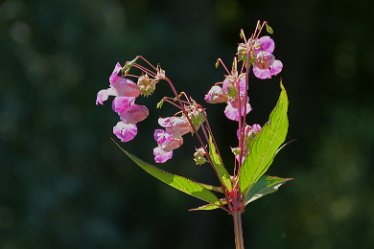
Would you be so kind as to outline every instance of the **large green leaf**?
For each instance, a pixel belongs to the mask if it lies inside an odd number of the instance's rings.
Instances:
[[[219,154],[218,154],[214,143],[211,135],[209,135],[209,154],[213,164],[213,166],[215,170],[220,181],[224,187],[230,191],[232,190],[232,185],[230,177],[230,175],[225,167],[224,167],[222,159]]]
[[[269,176],[263,175],[254,185],[246,196],[245,199],[245,205],[246,205],[264,196],[272,193],[277,191],[279,187],[286,183],[286,182],[294,179],[290,178],[282,178],[274,176]]]
[[[288,99],[286,91],[281,81],[280,85],[281,89],[281,93],[277,103],[270,115],[269,119],[260,132],[255,137],[249,148],[249,153],[240,170],[240,189],[242,194],[244,195],[248,192],[252,185],[256,183],[260,178],[269,168],[279,148],[282,144],[285,141],[288,129],[288,119],[287,115],[288,107]]]
[[[209,189],[216,190],[216,187],[204,184],[198,183],[187,178],[167,172],[167,171],[162,170],[155,166],[145,162],[123,149],[118,143],[114,141],[115,143],[121,150],[124,153],[134,162],[141,168],[149,174],[170,186],[180,191],[197,198],[210,203],[216,204],[220,202],[216,195],[212,193]]]

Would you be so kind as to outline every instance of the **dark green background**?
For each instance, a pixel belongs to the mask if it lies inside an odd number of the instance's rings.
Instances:
[[[276,56],[283,61],[284,69],[281,75],[290,97],[290,131],[287,140],[298,139],[281,152],[268,174],[296,178],[276,194],[260,200],[247,208],[244,218],[244,231],[247,248],[362,249],[374,248],[374,150],[374,99],[374,62],[373,2],[369,0],[263,1],[220,1],[80,0],[53,1],[47,0],[9,0],[0,2],[0,249],[95,248],[178,248],[183,249],[234,248],[231,217],[222,212],[192,213],[186,211],[202,203],[158,182],[145,174],[125,157],[110,140],[112,127],[118,119],[109,106],[95,107],[96,91],[108,87],[108,77],[117,61],[124,62],[141,53],[154,63],[160,62],[179,90],[185,90],[199,102],[214,82],[222,80],[223,70],[214,68],[215,59],[220,56],[229,64],[235,52],[240,27],[252,32],[257,19],[267,19],[275,30]],[[151,117],[139,125],[139,136],[124,148],[152,162],[153,131],[157,126],[156,117],[174,114],[170,108],[155,110],[155,105],[162,95],[172,95],[165,85],[159,85],[156,95],[141,101],[151,109]],[[279,77],[268,81],[250,80],[251,103],[254,109],[248,121],[264,123],[279,94]],[[217,183],[209,167],[195,167],[191,158],[196,141],[187,136],[183,148],[175,152],[175,158],[161,167],[173,172],[211,183]],[[230,146],[235,146],[235,124],[223,117],[223,105],[207,106],[208,114],[226,162],[231,162]]]

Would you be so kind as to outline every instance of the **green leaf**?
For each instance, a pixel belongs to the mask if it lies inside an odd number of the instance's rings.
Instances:
[[[188,210],[191,211],[208,211],[217,209],[226,204],[227,204],[227,201],[223,199],[222,198],[220,204],[212,204],[212,203],[201,206],[196,208],[190,209]]]
[[[288,107],[288,99],[286,91],[281,81],[280,85],[281,89],[281,93],[277,103],[270,115],[269,120],[255,137],[249,148],[249,152],[240,170],[240,189],[242,194],[245,195],[249,190],[269,168],[280,146],[282,145],[286,138],[288,129],[288,119],[287,115]]]
[[[266,28],[267,33],[271,34],[275,33],[274,32],[271,26],[266,22],[265,26]]]
[[[170,173],[166,171],[162,170],[155,166],[145,162],[123,149],[117,142],[113,140],[114,142],[121,150],[126,155],[141,168],[148,173],[154,177],[165,183],[170,186],[180,191],[209,203],[218,203],[219,201],[216,195],[211,192],[211,191],[206,188],[211,185],[201,184],[184,177]]]
[[[250,190],[246,197],[245,198],[245,205],[247,205],[252,202],[266,195],[276,192],[280,186],[281,186],[287,182],[293,180],[292,178],[282,178],[273,176],[269,176],[263,175],[255,184]]]
[[[225,167],[224,167],[222,159],[220,156],[217,152],[216,148],[211,135],[209,135],[209,154],[213,164],[213,166],[215,170],[220,181],[225,188],[230,191],[232,190],[232,184],[230,179],[230,175]]]

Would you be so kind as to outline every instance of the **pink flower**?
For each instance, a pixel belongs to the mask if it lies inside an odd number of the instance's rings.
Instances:
[[[123,112],[124,111],[131,105],[134,103],[135,98],[131,97],[126,97],[118,96],[120,97],[115,97],[112,102],[112,108],[114,112],[119,113]]]
[[[260,132],[262,128],[261,127],[259,124],[253,124],[252,126],[248,125],[245,126],[244,133],[244,137],[246,138],[252,135],[253,134],[255,135]],[[237,131],[237,137],[239,140],[240,133],[239,128]]]
[[[241,97],[241,107],[240,109],[239,102],[239,98],[234,99],[233,101],[229,101],[224,111],[226,117],[231,120],[235,121],[239,121],[240,116],[243,116],[249,113],[252,109],[250,105],[248,99],[246,103],[246,108],[244,108],[244,102],[245,102],[243,97]]]
[[[121,66],[118,62],[109,78],[110,86],[108,89],[104,89],[99,91],[97,95],[96,104],[96,105],[101,104],[99,105],[103,105],[106,100],[107,100],[109,96],[113,96],[118,97],[116,96],[129,97],[137,97],[140,95],[140,91],[138,86],[132,81],[122,76],[118,75],[122,68]]]
[[[220,86],[214,85],[205,96],[204,100],[208,103],[214,104],[219,103],[225,103],[227,100],[227,95]]]
[[[181,136],[191,131],[191,127],[188,122],[186,118],[182,117],[169,117],[167,118],[159,118],[158,122],[161,126],[165,128],[165,130],[161,129],[156,129],[154,133],[154,138],[158,145],[153,151],[155,162],[159,163],[163,163],[172,158],[173,154],[173,150],[179,148],[183,143],[183,139]]]
[[[120,117],[121,121],[116,124],[113,128],[113,133],[123,142],[127,142],[132,140],[137,134],[137,128],[136,123],[144,120],[149,114],[147,107],[140,105],[135,104],[135,98],[139,96],[140,92],[139,87],[135,83],[119,74],[120,74],[122,67],[118,62],[109,78],[110,86],[108,89],[103,89],[98,92],[96,101],[96,105],[103,105],[105,101],[110,97],[108,96],[114,96],[112,103],[112,107],[113,111],[117,113]]]
[[[256,41],[259,45],[259,49],[256,50],[259,51],[257,50],[268,52],[272,54],[275,48],[275,44],[273,40],[268,36],[262,36]]]
[[[125,109],[121,112],[119,114],[120,118],[123,122],[128,123],[135,124],[142,121],[148,117],[149,113],[149,111],[147,107],[143,105],[131,104],[133,105],[130,105]]]
[[[168,117],[166,118],[159,118],[158,121],[159,125],[165,128],[166,128],[166,132],[174,135],[175,136],[181,136],[192,131],[192,128],[189,123],[186,117]]]
[[[154,138],[156,141],[159,147],[160,147],[165,151],[171,151],[176,149],[180,147],[183,143],[183,138],[181,137],[177,137],[172,134],[166,132],[165,130],[161,129],[156,129],[154,133]]]
[[[276,75],[282,71],[283,65],[281,61],[279,60],[275,60],[275,58],[271,53],[263,51],[262,51],[257,54],[256,59],[254,63],[253,72],[256,77],[260,79],[269,79],[273,76]]]
[[[240,95],[243,96],[244,96],[247,94],[245,90],[246,84],[246,78],[244,73],[242,74],[240,74],[238,78],[234,79],[233,77],[229,76],[227,76],[223,82],[222,88],[224,92],[224,93],[228,94],[229,97],[234,97],[234,98],[238,95],[237,92],[237,88],[238,88],[237,84],[239,84]]]
[[[125,122],[119,121],[113,128],[113,132],[121,141],[122,142],[127,142],[132,140],[137,134],[137,128],[135,124],[123,123]]]
[[[163,163],[171,159],[173,155],[173,151],[166,151],[164,150],[160,147],[156,147],[153,149],[154,159],[156,163]]]

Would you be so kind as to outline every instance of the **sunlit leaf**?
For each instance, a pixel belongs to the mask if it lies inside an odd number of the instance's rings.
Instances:
[[[270,115],[269,120],[255,137],[249,148],[249,153],[240,170],[240,189],[242,194],[244,195],[248,192],[252,185],[256,183],[260,178],[269,168],[279,148],[283,143],[285,141],[288,129],[288,119],[287,115],[288,107],[288,99],[286,91],[281,81],[280,85],[282,90],[277,103]]]
[[[274,176],[269,176],[263,175],[253,186],[248,193],[245,198],[245,205],[246,205],[266,195],[276,192],[280,186],[281,186],[287,182],[293,180],[292,178],[282,178]]]
[[[162,170],[155,166],[145,162],[123,149],[118,143],[114,141],[115,143],[121,150],[126,155],[141,168],[148,173],[159,180],[176,189],[187,194],[210,203],[219,203],[219,200],[216,195],[211,192],[208,188],[212,189],[216,188],[209,185],[203,184],[196,182],[184,177],[170,173],[166,171]]]

